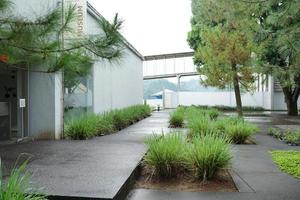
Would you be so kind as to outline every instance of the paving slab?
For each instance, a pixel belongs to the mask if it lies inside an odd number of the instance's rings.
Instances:
[[[19,156],[22,155],[20,160],[31,158],[27,168],[32,175],[32,180],[33,186],[46,194],[64,199],[68,197],[76,197],[80,199],[114,199],[126,181],[133,172],[146,152],[146,148],[143,142],[145,138],[153,131],[153,122],[158,130],[167,129],[167,120],[168,113],[161,112],[155,113],[150,117],[143,120],[115,134],[105,136],[83,141],[66,140],[54,141],[35,141],[22,144],[0,145],[0,155],[5,168],[4,175],[7,176],[10,170],[14,165]]]

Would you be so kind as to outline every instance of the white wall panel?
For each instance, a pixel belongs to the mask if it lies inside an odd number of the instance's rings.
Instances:
[[[120,60],[111,62],[101,59],[96,62],[93,67],[94,87],[94,100],[93,98],[94,106],[94,112],[99,113],[113,109],[119,108],[123,108],[129,106],[137,104],[141,104],[143,101],[143,75],[142,60],[126,46],[123,51],[123,56]],[[93,35],[98,34],[102,32],[99,28],[97,22],[94,17],[89,14],[87,16],[87,28],[88,34]]]
[[[230,106],[234,106],[236,105],[234,92],[179,92],[179,104],[182,105],[205,105],[212,106],[219,105]],[[258,106],[263,107],[266,109],[271,109],[271,100],[270,93],[266,92],[255,92],[253,94],[249,93],[246,93],[242,94],[242,102],[243,106]]]

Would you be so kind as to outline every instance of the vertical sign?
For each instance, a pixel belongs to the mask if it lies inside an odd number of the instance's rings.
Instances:
[[[26,107],[26,100],[24,99],[19,99],[19,107],[22,108]]]
[[[66,37],[69,38],[77,38],[84,37],[86,33],[86,22],[87,8],[87,4],[86,0],[67,0],[65,1],[65,5],[64,7],[65,13],[68,12],[69,7],[71,6],[75,6],[76,14],[75,12],[76,17],[74,21],[73,21],[71,25],[73,29],[73,31],[75,32],[66,34]]]

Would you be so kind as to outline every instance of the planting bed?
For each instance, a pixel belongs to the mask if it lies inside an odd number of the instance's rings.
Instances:
[[[148,151],[140,165],[139,169],[140,173],[135,185],[136,188],[151,189],[156,189],[168,191],[180,191],[195,192],[199,191],[210,192],[237,192],[238,190],[234,182],[236,177],[233,178],[229,172],[233,155],[231,151],[231,144],[255,144],[251,136],[259,131],[258,127],[250,123],[246,122],[243,118],[235,117],[226,117],[216,109],[199,108],[193,106],[189,107],[178,107],[174,112],[170,113],[169,122],[169,127],[180,129],[178,130],[165,134],[155,134],[147,139],[145,142],[148,147]],[[179,130],[183,127],[187,128],[187,134],[184,134]]]
[[[146,168],[141,166],[139,176],[138,176],[135,184],[135,188],[148,189],[152,189],[168,191],[179,191],[196,192],[200,191],[205,192],[238,192],[238,191],[229,172],[227,170],[223,170],[218,173],[215,178],[204,182],[194,179],[188,172],[182,171],[179,176],[170,178],[162,179],[155,177],[150,178],[151,176],[151,171]]]
[[[284,131],[281,130],[276,128],[271,127],[268,131],[268,135],[269,135],[286,143],[293,146],[300,146],[300,131],[294,131],[289,129]]]

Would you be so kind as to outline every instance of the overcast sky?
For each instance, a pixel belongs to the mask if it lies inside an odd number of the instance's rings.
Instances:
[[[122,33],[133,46],[141,53],[145,56],[148,55],[166,53],[171,53],[191,51],[186,41],[187,33],[190,29],[191,7],[191,0],[88,0],[105,18],[111,20],[115,13],[119,13],[119,15],[124,21]]]

